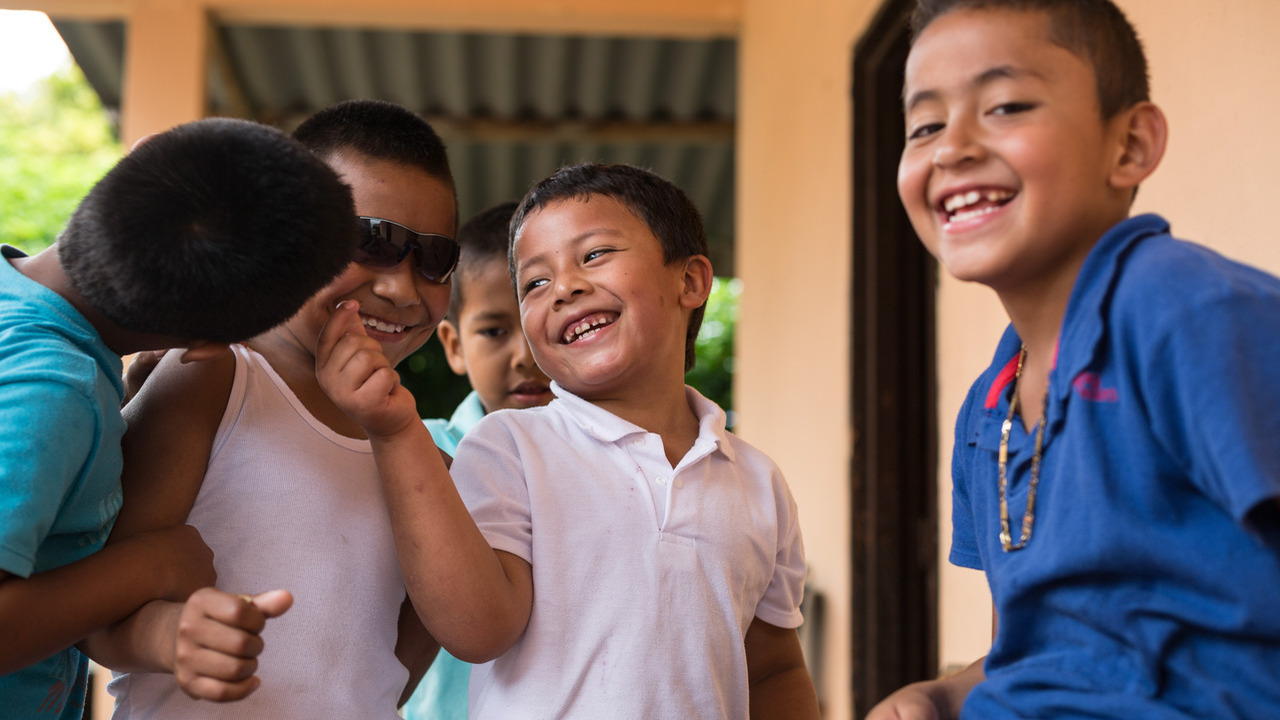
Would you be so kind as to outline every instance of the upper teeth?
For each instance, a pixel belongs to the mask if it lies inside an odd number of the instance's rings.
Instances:
[[[388,322],[377,319],[362,316],[361,320],[364,326],[370,328],[386,333],[396,333],[403,332],[407,326]]]
[[[943,206],[946,211],[951,212],[976,204],[983,200],[994,203],[1003,201],[1013,196],[1011,191],[993,189],[984,191],[975,190],[950,196],[944,202]]]
[[[601,325],[606,325],[612,322],[612,320],[601,316],[596,316],[590,319],[585,319],[575,326],[571,327],[563,336],[563,341],[568,344],[578,337],[592,329]]]

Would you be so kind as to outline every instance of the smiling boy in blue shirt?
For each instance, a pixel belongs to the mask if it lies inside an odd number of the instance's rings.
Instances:
[[[956,422],[952,563],[985,571],[992,591],[999,627],[989,655],[953,677],[907,686],[876,708],[868,718],[1255,718],[1272,715],[1280,705],[1280,542],[1280,387],[1270,374],[1280,360],[1280,280],[1170,236],[1168,223],[1156,215],[1127,217],[1136,189],[1158,166],[1166,143],[1166,119],[1149,98],[1145,58],[1133,29],[1110,0],[925,0],[918,9],[904,87],[908,134],[897,180],[903,203],[922,242],[955,277],[995,289],[1011,320],[990,367],[974,384]]]

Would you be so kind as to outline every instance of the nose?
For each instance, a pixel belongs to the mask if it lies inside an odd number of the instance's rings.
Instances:
[[[555,299],[554,304],[558,307],[571,301],[575,296],[585,294],[590,291],[590,285],[580,273],[572,271],[562,271],[557,274],[555,281]]]
[[[962,118],[953,118],[941,131],[934,144],[933,164],[940,168],[954,167],[982,158],[983,150],[975,130],[968,121]]]
[[[427,282],[417,270],[415,252],[411,254],[393,268],[378,268],[373,285],[373,292],[398,307],[406,307],[420,304],[419,282]]]
[[[518,330],[516,340],[518,344],[512,356],[511,364],[514,369],[523,370],[534,367],[536,364],[533,358],[531,348],[523,332]]]

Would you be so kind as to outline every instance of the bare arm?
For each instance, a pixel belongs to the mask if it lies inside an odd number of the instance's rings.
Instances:
[[[965,699],[972,688],[985,679],[984,667],[985,661],[984,657],[975,661],[958,673],[935,680],[918,682],[901,688],[877,705],[867,716],[867,720],[952,720],[958,717]],[[992,635],[993,641],[998,629],[998,613],[992,608]]]
[[[142,533],[184,524],[202,484],[216,430],[229,395],[234,363],[231,355],[201,363],[182,364],[177,353],[170,353],[124,409],[129,428],[123,441],[125,460],[123,476],[124,503],[107,548]],[[117,670],[172,671],[173,636],[185,597],[169,598],[178,605],[166,608],[164,603],[154,603],[115,626],[86,640],[81,647],[99,663]],[[212,585],[216,578],[210,575],[204,585]]]
[[[397,705],[402,707],[408,700],[437,656],[440,646],[426,630],[410,601],[406,599],[402,606],[398,626],[398,637],[395,651],[397,657],[411,674]]]
[[[793,629],[780,628],[756,618],[752,622],[745,637],[745,645],[750,691],[750,717],[754,720],[817,720],[820,716],[818,699],[800,647],[798,633]]]
[[[426,628],[454,656],[468,662],[484,662],[505,653],[524,632],[532,608],[532,574],[529,564],[516,556],[491,549],[468,513],[428,432],[419,419],[412,396],[401,384],[377,342],[365,335],[353,302],[343,302],[321,334],[316,354],[318,378],[326,393],[368,433],[386,496],[398,554],[408,593]]]
[[[28,578],[13,574],[12,569],[0,572],[0,673],[8,673],[38,661],[81,640],[84,636],[121,618],[154,597],[182,597],[212,577],[211,557],[197,533],[188,528],[139,536],[127,544],[109,547],[58,568],[33,572]],[[0,454],[7,462],[0,469],[9,484],[22,488],[9,512],[21,513],[22,522],[3,520],[5,535],[32,544],[53,524],[53,510],[46,506],[59,500],[91,452],[92,429],[96,413],[90,402],[81,395],[55,382],[12,382],[3,386],[4,410],[15,427],[56,414],[62,419],[62,437],[41,439],[37,442],[56,442],[54,452],[44,448],[24,433],[10,433],[0,444]],[[44,433],[48,427],[33,425],[32,433]]]
[[[43,659],[138,609],[142,604],[155,597],[183,598],[198,586],[213,580],[210,554],[194,529],[185,527],[137,536],[128,541],[112,545],[79,561],[23,579],[0,570],[0,634],[6,639],[0,645],[0,674],[10,673]]]

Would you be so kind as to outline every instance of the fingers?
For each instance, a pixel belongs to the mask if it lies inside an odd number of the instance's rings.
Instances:
[[[205,588],[194,594],[184,607],[177,629],[174,675],[180,686],[191,697],[221,702],[241,699],[256,690],[261,683],[255,675],[258,665],[258,658],[264,648],[264,642],[260,635],[268,619],[279,616],[288,610],[293,601],[292,594],[282,590],[271,591],[255,596],[234,595],[212,588]]]
[[[345,300],[339,303],[319,335],[316,350],[317,366],[331,365],[333,361],[332,355],[339,342],[347,335],[367,336],[358,315],[359,302],[351,300]]]

